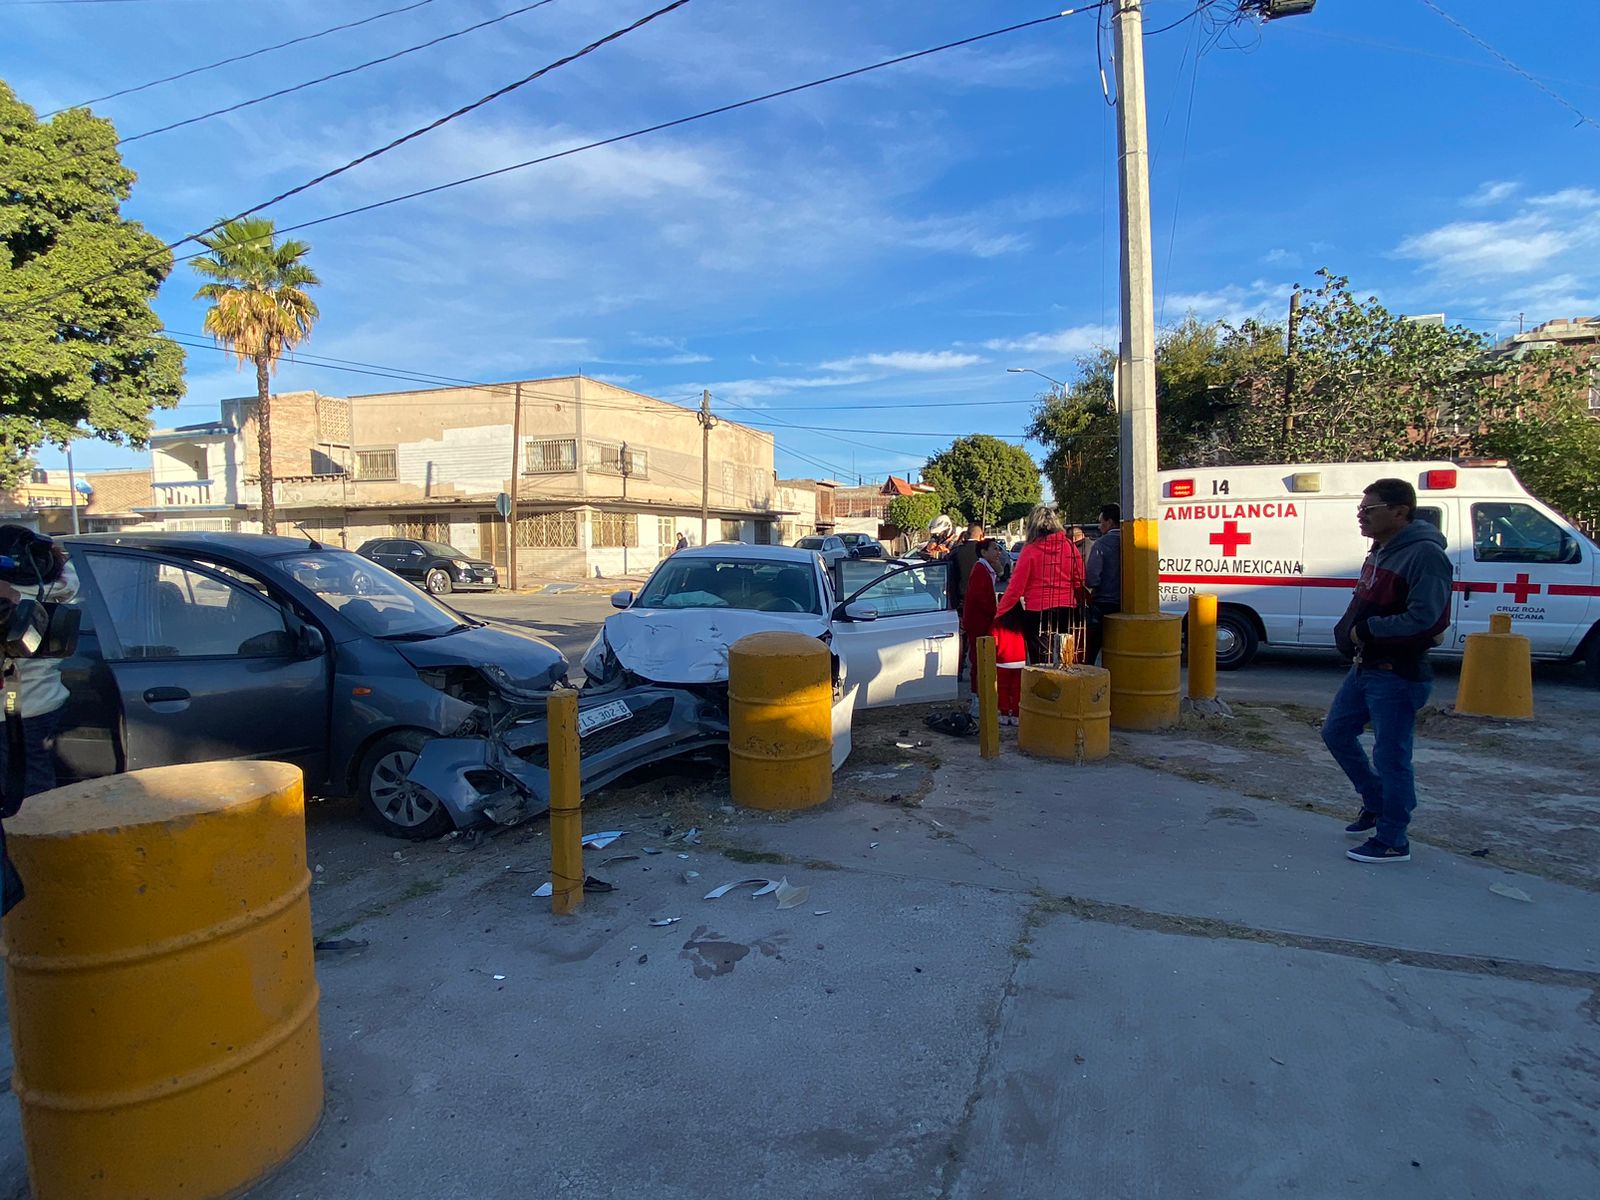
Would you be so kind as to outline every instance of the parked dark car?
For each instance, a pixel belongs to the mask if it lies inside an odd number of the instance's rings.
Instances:
[[[882,559],[887,557],[883,545],[877,540],[864,533],[843,533],[838,535],[853,559]]]
[[[304,539],[241,534],[193,533],[71,537],[62,540],[80,580],[81,625],[77,652],[62,665],[69,696],[56,746],[61,783],[182,762],[240,758],[283,760],[302,767],[308,795],[355,795],[368,819],[393,836],[428,837],[485,816],[419,788],[408,777],[425,742],[480,736],[500,716],[520,707],[541,707],[569,666],[557,649],[538,637],[476,621],[440,604],[365,558]]]
[[[419,585],[431,595],[443,595],[454,591],[493,591],[499,584],[497,569],[492,563],[471,557],[446,544],[424,540],[389,538],[370,540],[359,547],[357,553],[401,577]]]

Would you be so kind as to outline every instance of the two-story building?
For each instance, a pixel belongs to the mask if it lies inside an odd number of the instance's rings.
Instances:
[[[700,543],[702,502],[706,511],[705,540],[771,541],[784,514],[776,500],[773,436],[720,418],[706,434],[695,410],[580,375],[495,384],[335,397],[312,392],[283,393],[272,397],[273,475],[280,533],[299,527],[318,539],[355,548],[373,538],[403,536],[441,541],[510,570],[513,539],[519,577],[607,577],[648,570],[674,547],[679,534]],[[260,480],[255,397],[223,400],[218,422],[159,432],[151,441],[152,512],[169,528],[260,529]],[[495,502],[502,492],[516,501],[512,521],[499,517]]]

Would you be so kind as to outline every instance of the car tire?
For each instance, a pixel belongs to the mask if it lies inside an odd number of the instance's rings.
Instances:
[[[1600,627],[1589,635],[1587,653],[1584,663],[1586,682],[1593,687],[1600,688]]]
[[[1254,657],[1259,647],[1259,638],[1252,620],[1249,615],[1236,608],[1225,608],[1219,612],[1217,620],[1217,669],[1227,671],[1237,670],[1247,665]]]
[[[409,783],[405,778],[428,736],[420,731],[406,730],[390,733],[380,738],[363,757],[357,780],[357,793],[363,816],[387,836],[410,840],[424,840],[440,836],[453,828],[453,821],[448,811],[432,794]]]
[[[431,595],[436,596],[448,594],[452,591],[451,581],[447,572],[441,568],[436,567],[428,569],[424,577],[424,588]]]

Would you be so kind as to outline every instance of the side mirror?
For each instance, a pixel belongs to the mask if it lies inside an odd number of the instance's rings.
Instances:
[[[327,650],[326,640],[321,630],[315,626],[308,624],[301,624],[299,631],[297,645],[298,654],[303,660],[322,656]]]
[[[846,619],[853,621],[875,621],[878,617],[878,608],[874,605],[858,601],[843,606],[843,614]]]
[[[420,549],[414,549],[410,552],[410,556],[416,558],[423,558],[427,557],[426,553]]]
[[[610,601],[613,607],[620,610],[625,610],[631,607],[634,597],[633,592],[624,590],[611,594]]]

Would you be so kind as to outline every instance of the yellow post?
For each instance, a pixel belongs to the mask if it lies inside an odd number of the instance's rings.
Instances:
[[[979,744],[981,757],[986,759],[998,757],[1000,750],[996,655],[996,641],[991,635],[977,639],[977,677],[975,682],[979,703]]]
[[[550,796],[549,800],[551,853],[552,913],[568,916],[576,911],[582,902],[584,877],[582,842],[580,751],[577,729],[578,696],[576,691],[565,690],[552,693],[547,703],[547,724]]]
[[[301,772],[291,765],[265,762],[215,762],[152,769],[86,782],[31,798],[7,827],[9,847],[28,893],[4,922],[4,955],[23,1142],[34,1200],[125,1200],[129,1197],[186,1197],[203,1200],[242,1194],[287,1160],[316,1131],[324,1100],[312,945]]]
[[[805,633],[773,631],[748,635],[734,644],[728,653],[730,789],[735,804],[769,811],[806,809],[826,802],[832,795],[833,692],[830,651],[822,641]]]
[[[1531,663],[1531,646],[1528,638],[1511,632],[1511,616],[1504,613],[1493,613],[1490,618],[1490,632],[1468,634],[1459,682],[1456,709],[1458,714],[1527,720],[1534,715]]]
[[[1188,622],[1188,684],[1187,693],[1190,700],[1214,700],[1216,696],[1216,632],[1218,599],[1216,595],[1195,593],[1190,596]]]

